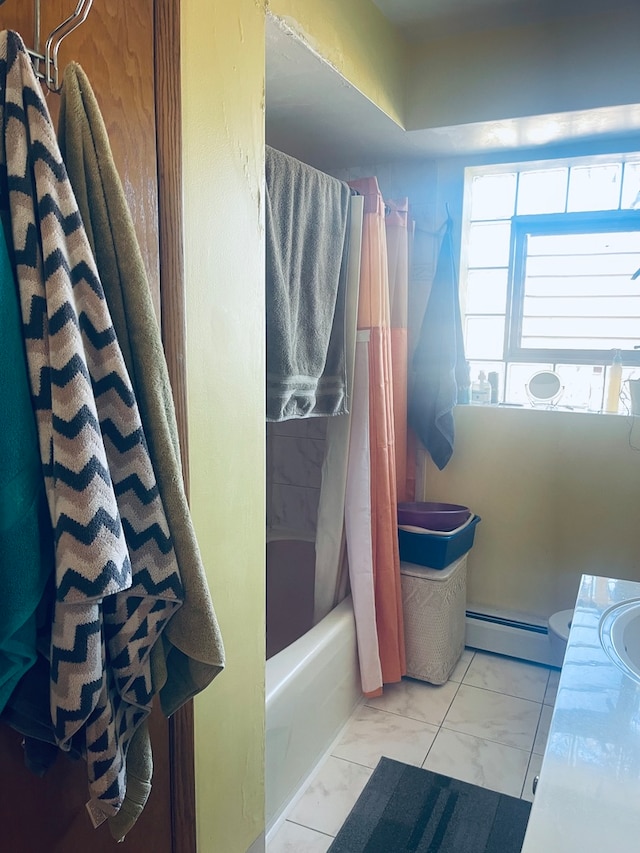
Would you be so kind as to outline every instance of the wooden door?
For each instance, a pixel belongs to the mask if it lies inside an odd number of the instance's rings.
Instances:
[[[164,330],[170,339],[169,367],[182,363],[181,280],[181,250],[179,218],[179,135],[166,123],[170,116],[179,128],[179,106],[175,109],[179,88],[179,3],[169,0],[95,0],[87,21],[63,42],[60,52],[60,70],[72,59],[80,63],[91,82],[105,120],[114,155],[133,216],[159,320],[163,300],[171,306],[171,321]],[[94,831],[84,806],[88,798],[85,762],[73,762],[61,753],[54,767],[40,780],[25,769],[19,735],[0,723],[0,850],[15,853],[100,853],[104,851],[178,853],[194,850],[193,777],[192,763],[193,743],[191,711],[188,707],[169,723],[156,708],[150,719],[154,766],[152,793],[141,817],[122,845],[115,844],[105,823]],[[27,47],[34,47],[34,4],[29,0],[6,0],[0,8],[0,29],[14,29],[21,34]],[[75,9],[76,0],[43,0],[41,28],[43,43],[48,33]],[[47,102],[55,124],[58,115],[58,95],[48,93]],[[171,289],[161,290],[161,266],[170,267]],[[176,400],[182,437],[186,435],[181,396]],[[173,389],[183,394],[182,378],[172,373]],[[163,210],[158,203],[164,187],[171,210]],[[158,234],[174,234],[161,242]],[[159,161],[163,181],[159,186]],[[161,104],[156,110],[156,92]]]

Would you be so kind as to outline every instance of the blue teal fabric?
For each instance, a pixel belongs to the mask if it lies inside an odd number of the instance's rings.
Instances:
[[[0,431],[0,713],[19,681],[36,661],[38,606],[43,596],[47,581],[53,571],[53,550],[51,526],[45,497],[34,415],[30,394],[16,285],[3,228],[0,227],[0,395],[3,416]]]
[[[444,468],[452,456],[455,436],[453,411],[462,390],[470,387],[469,372],[464,351],[452,233],[453,222],[449,217],[445,224],[437,266],[412,365],[409,384],[408,421],[440,470]]]

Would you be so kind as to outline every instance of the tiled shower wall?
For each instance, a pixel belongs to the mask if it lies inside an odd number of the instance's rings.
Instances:
[[[322,467],[325,451],[327,418],[310,418],[267,424],[267,446],[266,450],[267,466],[267,534],[293,534],[297,537],[314,540],[316,532],[318,507],[320,494]]]

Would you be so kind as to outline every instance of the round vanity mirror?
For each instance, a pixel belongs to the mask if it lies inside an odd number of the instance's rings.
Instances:
[[[552,405],[556,403],[561,396],[564,389],[562,385],[561,379],[558,374],[552,371],[539,371],[531,377],[526,386],[527,394],[533,405]]]

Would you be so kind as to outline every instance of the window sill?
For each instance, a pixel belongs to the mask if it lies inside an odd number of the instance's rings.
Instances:
[[[458,406],[467,409],[498,409],[549,412],[592,415],[611,417],[639,417],[629,412],[621,412],[613,413],[598,411],[594,411],[582,408],[576,407],[557,405],[535,405],[515,403],[459,403]]]

